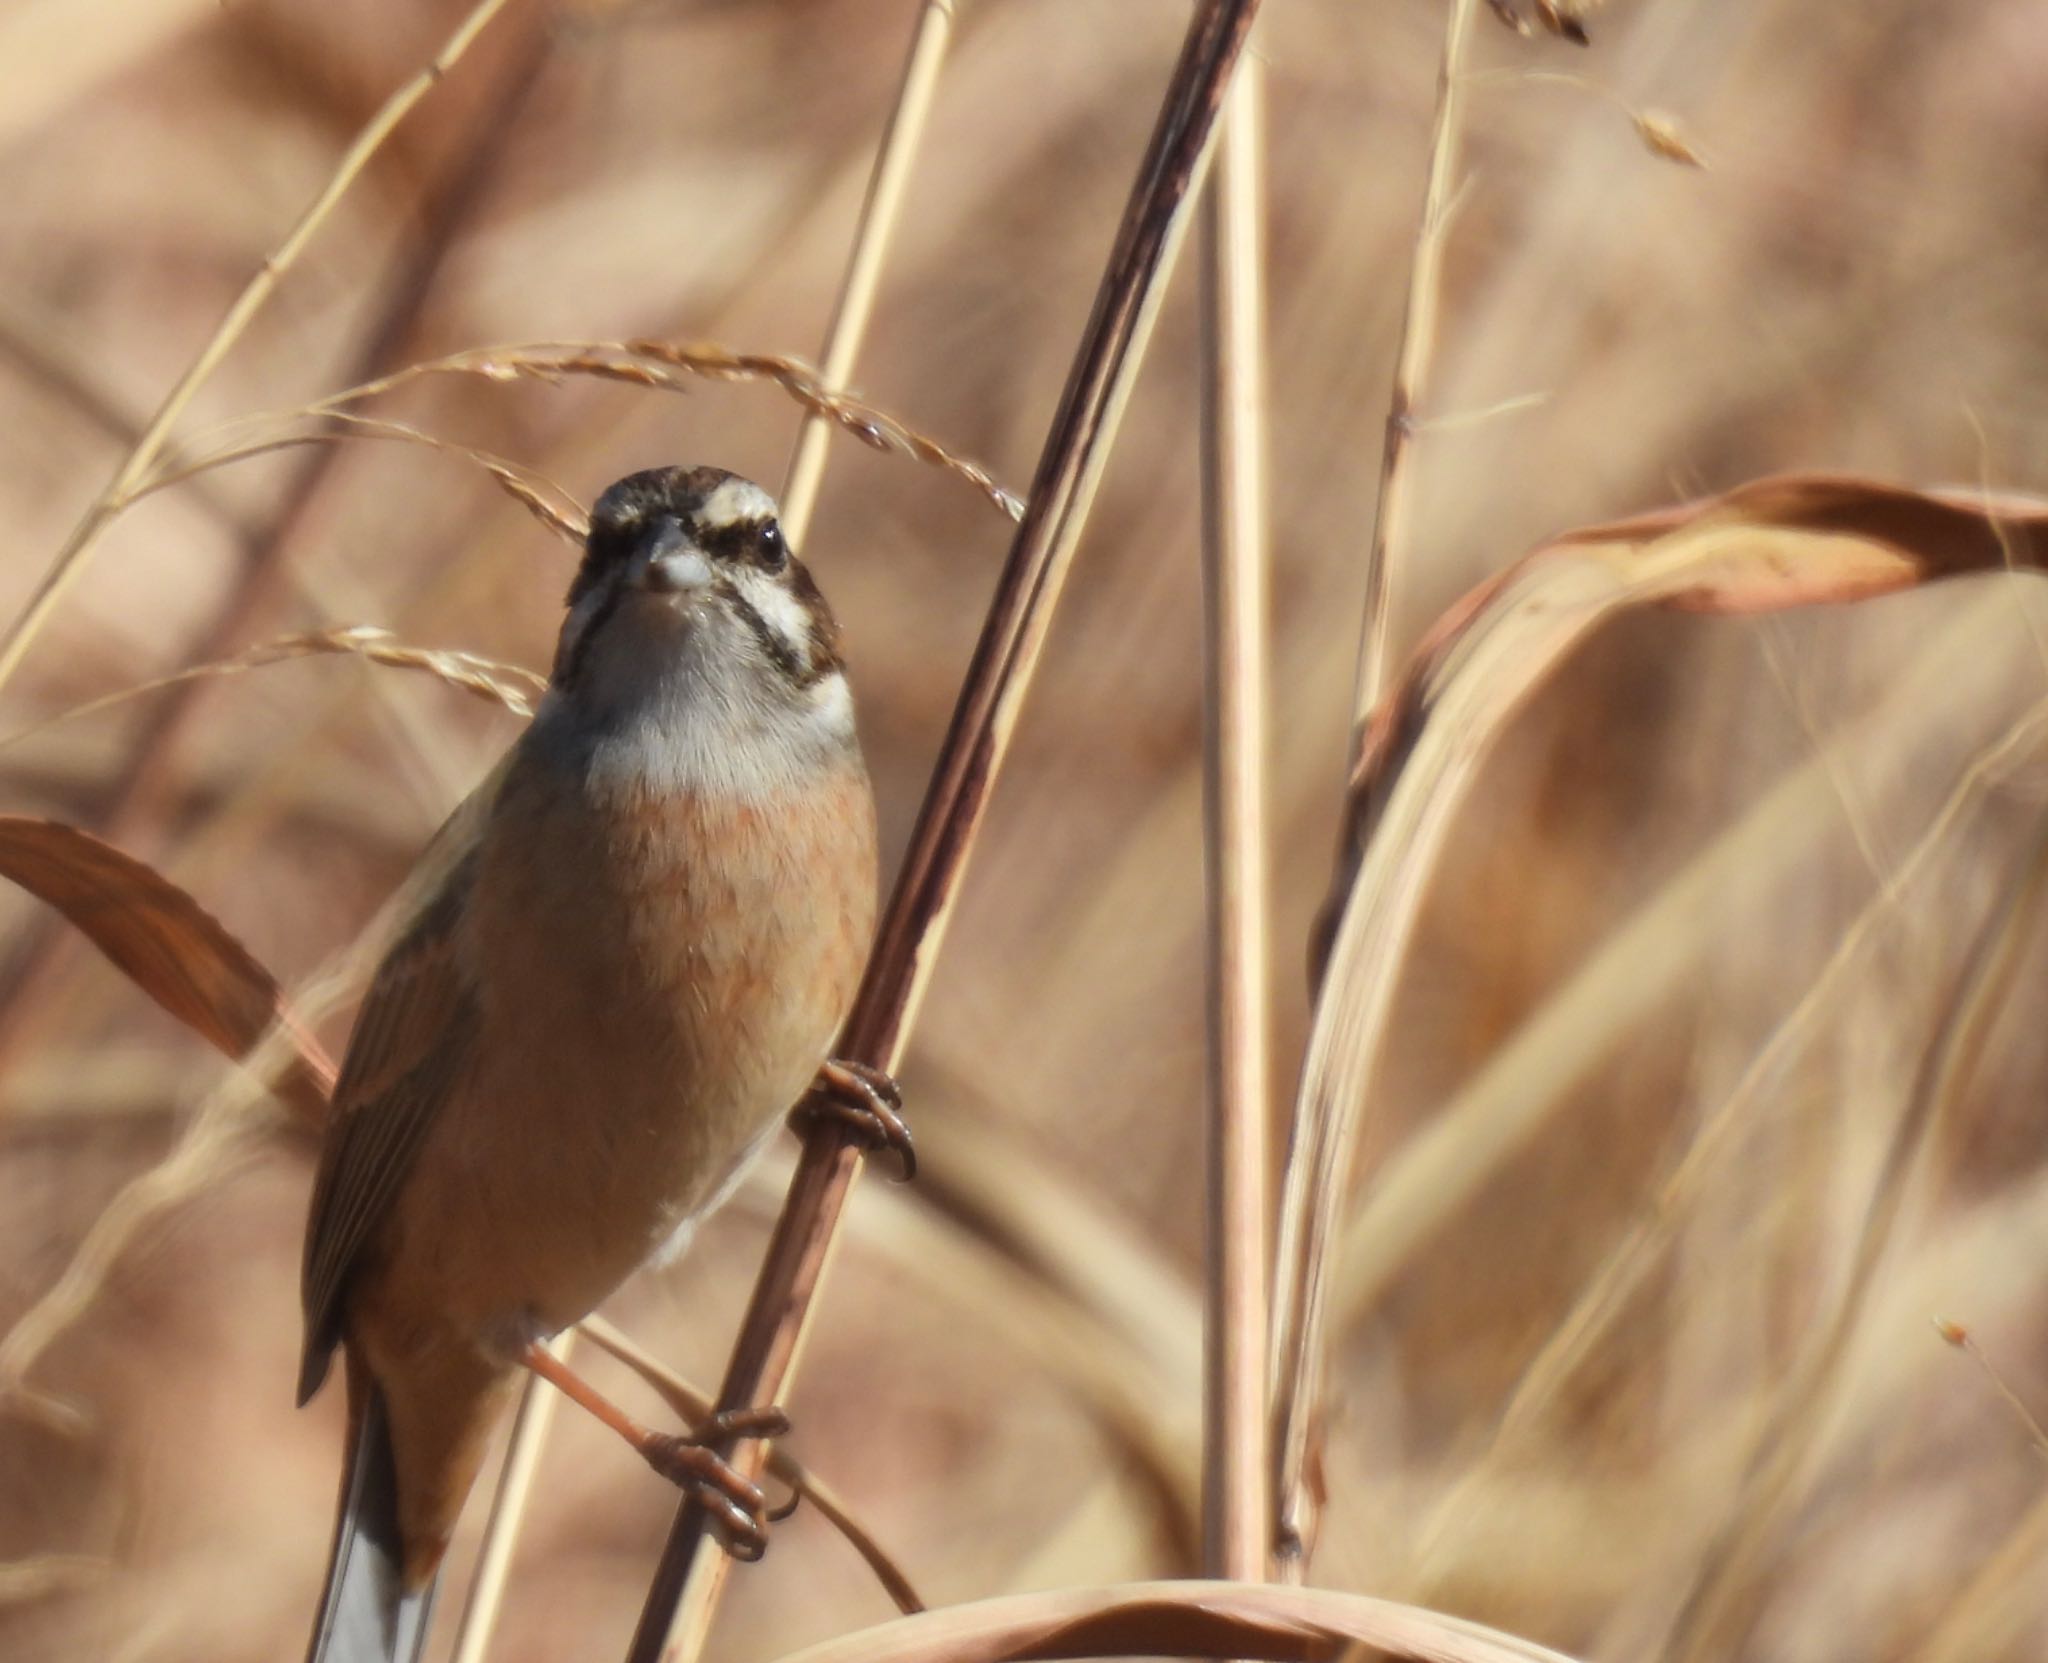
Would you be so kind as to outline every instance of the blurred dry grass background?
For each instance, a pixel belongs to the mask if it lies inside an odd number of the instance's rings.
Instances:
[[[2038,1435],[1932,1320],[1963,1322],[2021,1402],[2048,1413],[2048,1057],[2026,1012],[2043,970],[2042,932],[2017,899],[2043,823],[2032,730],[1907,868],[1966,771],[2048,692],[2048,618],[2031,582],[1982,579],[1848,610],[1742,622],[1646,617],[1605,632],[1513,728],[1443,866],[1408,973],[1340,1285],[1325,1532],[1310,1580],[1422,1600],[1600,1660],[1691,1656],[1682,1610],[1706,1567],[1744,1545],[1716,1655],[1773,1661],[2038,1659],[2048,1648],[2048,1473]],[[1190,1569],[1198,1433],[1202,959],[1196,314],[1190,260],[1169,302],[906,1069],[929,1184],[862,1186],[794,1401],[798,1453],[835,1483],[933,1600]],[[1712,171],[1656,160],[1611,103],[1544,81],[1475,83],[1395,642],[1544,534],[1788,467],[1848,467],[1917,482],[2036,484],[2048,422],[2048,24],[2027,0],[1813,7],[1782,0],[1632,0],[1594,15],[1592,50],[1481,28],[1474,68],[1565,70],[1677,119]],[[659,336],[815,353],[915,5],[868,0],[596,5],[543,34],[518,5],[387,146],[193,412],[199,421],[292,406],[379,369],[491,341]],[[231,298],[386,92],[428,59],[459,6],[17,0],[0,12],[0,471],[7,615]],[[85,1412],[82,1432],[16,1410],[0,1420],[0,1565],[0,1653],[24,1658],[267,1659],[300,1645],[328,1534],[340,1404],[289,1408],[307,1149],[257,1112],[200,1197],[150,1233],[31,1377]],[[1271,0],[1260,30],[1271,112],[1277,1054],[1290,1079],[1307,1015],[1297,956],[1330,869],[1370,514],[1442,22],[1424,0]],[[1023,486],[1185,18],[1167,0],[966,0],[856,388]],[[170,724],[163,693],[7,750],[5,806],[104,830],[196,892],[293,985],[331,961],[515,726],[427,679],[324,658],[203,686]],[[126,516],[0,703],[0,730],[273,635],[352,622],[544,668],[569,563],[562,549],[473,471],[411,447],[365,445],[254,461]],[[75,941],[19,976],[47,919],[12,892],[0,904],[16,971],[0,977],[0,1321],[43,1296],[112,1195],[169,1149],[229,1071]],[[844,619],[887,831],[900,847],[1004,543],[1004,523],[958,481],[839,442],[807,551]],[[775,391],[448,383],[410,388],[393,413],[536,466],[585,499],[627,468],[686,458],[779,478],[799,413]],[[573,1414],[559,1421],[496,1657],[615,1656],[629,1632],[671,1497]],[[1841,1311],[1883,1156],[1987,918],[2021,930],[2008,1001],[1975,1042],[1818,1412],[1800,1420],[1786,1503],[1770,1510],[1744,1478],[1817,1339]],[[811,1511],[734,1583],[716,1655],[767,1657],[887,1615],[884,1596]],[[752,1184],[682,1266],[627,1289],[612,1315],[697,1380],[717,1375],[780,1185]],[[1719,1138],[1667,1214],[1669,1251],[1582,1368],[1537,1404],[1516,1388],[1602,1262],[1707,1128]],[[1468,1168],[1474,1190],[1426,1230],[1394,1181],[1422,1129],[1451,1138],[1506,1103],[1532,1109],[1533,1136]],[[1862,918],[1865,944],[1775,1053],[1771,1041]]]

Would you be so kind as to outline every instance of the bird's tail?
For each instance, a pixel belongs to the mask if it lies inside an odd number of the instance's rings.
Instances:
[[[350,1433],[334,1542],[320,1611],[309,1644],[306,1663],[416,1663],[423,1649],[435,1583],[409,1590],[404,1583],[393,1451],[382,1396],[370,1376],[349,1362]]]

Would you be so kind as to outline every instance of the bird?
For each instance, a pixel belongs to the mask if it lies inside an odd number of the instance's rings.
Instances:
[[[350,1437],[327,1580],[308,1663],[407,1663],[423,1647],[437,1572],[491,1434],[529,1370],[549,1380],[619,1433],[659,1472],[703,1498],[734,1554],[755,1558],[766,1541],[762,1493],[695,1437],[642,1427],[574,1374],[546,1347],[642,1266],[675,1256],[793,1103],[913,1160],[896,1084],[880,1071],[829,1055],[869,951],[878,891],[875,810],[832,610],[784,536],[773,497],[744,477],[703,465],[630,473],[595,500],[545,693],[525,731],[437,833],[393,902],[393,937],[361,1005],[341,1067],[310,1201],[302,1269],[302,1406],[344,1351]],[[719,1435],[780,1435],[787,1421],[769,1407],[719,1420]]]

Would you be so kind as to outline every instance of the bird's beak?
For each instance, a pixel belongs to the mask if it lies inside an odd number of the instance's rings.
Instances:
[[[666,517],[635,553],[628,577],[633,586],[656,593],[690,593],[707,589],[712,581],[712,570],[707,556],[689,540],[678,521]]]

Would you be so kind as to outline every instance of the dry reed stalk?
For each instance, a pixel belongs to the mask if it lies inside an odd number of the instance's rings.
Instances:
[[[1205,0],[1194,14],[1042,455],[1029,496],[840,1045],[846,1056],[887,1069],[895,1068],[941,941],[990,790],[1030,681],[1165,286],[1230,75],[1259,0]],[[751,1300],[718,1398],[721,1409],[770,1402],[783,1390],[861,1153],[828,1124],[809,1139]],[[652,1663],[662,1655],[706,1535],[709,1518],[690,1502],[679,1511],[628,1654],[633,1663]],[[706,1569],[684,1641],[706,1634],[726,1561],[718,1554]],[[758,1473],[763,1456],[756,1443],[725,1452],[745,1471]]]
[[[1263,1582],[1268,1572],[1271,1535],[1267,1373],[1269,1262],[1268,848],[1266,832],[1267,537],[1261,65],[1255,51],[1240,66],[1227,107],[1204,215],[1204,514],[1205,676],[1204,784],[1207,869],[1208,1093],[1204,1436],[1204,1570],[1214,1576]]]
[[[956,0],[923,0],[901,80],[875,160],[842,285],[819,364],[822,380],[829,388],[843,388],[851,376],[871,314],[888,245],[923,136],[953,24]],[[781,519],[790,543],[802,548],[822,478],[833,419],[823,411],[810,410],[803,421],[780,494]]]
[[[1174,1656],[1267,1659],[1275,1663],[1338,1663],[1375,1652],[1417,1663],[1574,1663],[1558,1652],[1466,1620],[1354,1593],[1185,1579],[1066,1589],[997,1598],[935,1610],[823,1642],[791,1656],[784,1663],[1023,1663],[1027,1660],[1128,1656]]]
[[[1364,618],[1354,692],[1354,719],[1361,726],[1381,696],[1388,671],[1388,649],[1394,600],[1394,562],[1405,549],[1412,520],[1413,438],[1436,347],[1443,260],[1452,208],[1462,105],[1462,66],[1477,0],[1449,0],[1435,107],[1428,149],[1427,183],[1412,258],[1393,389],[1387,416],[1374,521],[1366,556]]]
[[[527,1375],[509,1441],[500,1466],[470,1583],[450,1651],[450,1663],[483,1663],[495,1629],[511,1564],[548,1435],[563,1395],[537,1375]],[[556,1336],[547,1347],[560,1362],[568,1363],[575,1350],[579,1331],[573,1328]]]
[[[2020,958],[2048,891],[2048,824],[2043,825],[2002,897],[1977,931],[1889,1142],[1857,1236],[1847,1278],[1825,1324],[1794,1365],[1754,1448],[1748,1471],[1692,1581],[1659,1656],[1666,1663],[1695,1663],[1740,1652],[1750,1625],[1764,1562],[1811,1469],[1821,1427],[1842,1386],[1845,1359],[1877,1274],[1911,1204],[1921,1199],[1934,1135],[1950,1117],[1981,1060],[1991,1025],[2004,1008]]]
[[[481,0],[464,17],[433,59],[387,99],[348,148],[332,177],[239,295],[208,342],[169,393],[106,488],[66,538],[25,607],[0,640],[0,686],[11,677],[34,638],[70,585],[80,576],[103,531],[119,511],[115,505],[141,481],[159,459],[174,424],[240,337],[343,195],[396,127],[462,57],[509,0]]]

